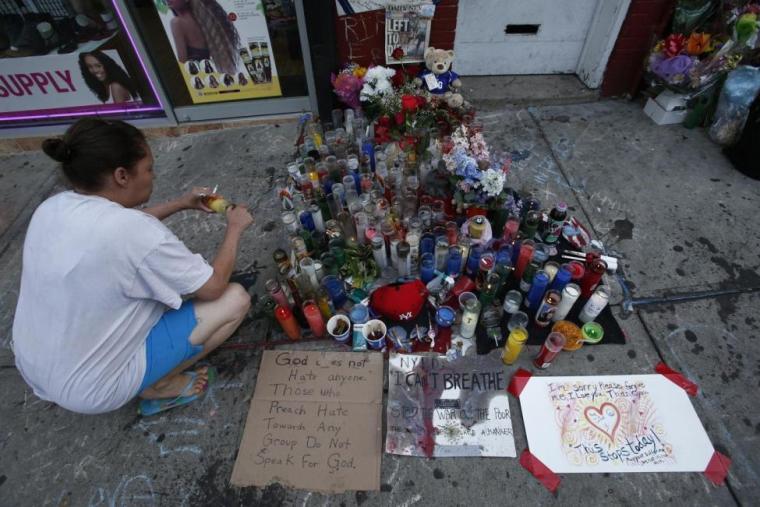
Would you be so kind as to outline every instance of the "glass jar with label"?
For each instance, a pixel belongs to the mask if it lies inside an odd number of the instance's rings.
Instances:
[[[477,299],[471,298],[465,300],[459,334],[465,338],[471,338],[474,336],[478,321],[481,309],[481,304]]]
[[[598,286],[581,311],[578,317],[579,321],[586,323],[595,320],[608,304],[610,296],[610,292],[607,286]]]

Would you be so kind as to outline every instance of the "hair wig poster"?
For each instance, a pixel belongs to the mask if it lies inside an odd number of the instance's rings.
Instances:
[[[158,12],[189,92],[194,103],[222,102],[254,98],[282,96],[263,6],[261,0],[154,0]]]
[[[74,113],[81,111],[113,112],[139,108],[142,104],[135,82],[125,69],[125,65],[116,50],[95,50],[76,53],[34,56],[13,59],[12,64],[0,71],[0,117],[21,113],[52,114],[61,112]]]

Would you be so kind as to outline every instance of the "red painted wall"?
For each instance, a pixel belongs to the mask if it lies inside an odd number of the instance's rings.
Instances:
[[[629,10],[609,59],[601,88],[602,96],[636,95],[646,66],[646,59],[651,49],[667,28],[676,0],[632,0]]]
[[[385,10],[376,10],[352,15],[336,17],[336,35],[339,61],[343,63],[354,62],[364,65],[374,63],[385,65],[384,47],[385,25]],[[437,6],[431,26],[429,45],[441,49],[453,49],[458,5],[458,0],[442,0]]]

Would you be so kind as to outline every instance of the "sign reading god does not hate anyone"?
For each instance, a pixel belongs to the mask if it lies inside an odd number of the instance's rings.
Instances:
[[[378,490],[380,478],[382,385],[383,373],[382,355],[377,353],[336,353],[293,351],[265,351],[263,357],[240,448],[230,483],[239,486],[262,486],[275,481],[291,487],[321,491],[336,492],[348,490]]]

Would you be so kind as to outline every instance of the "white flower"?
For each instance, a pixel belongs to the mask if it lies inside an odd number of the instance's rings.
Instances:
[[[378,95],[382,96],[392,91],[392,84],[389,79],[394,76],[397,71],[380,66],[376,66],[367,70],[363,79],[364,85],[360,93],[360,98],[363,102]]]
[[[490,168],[484,171],[480,183],[483,190],[489,197],[496,197],[502,192],[506,178],[502,172]]]

